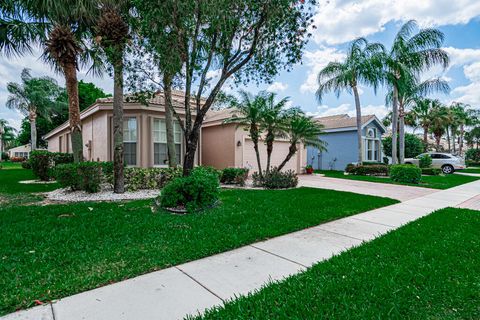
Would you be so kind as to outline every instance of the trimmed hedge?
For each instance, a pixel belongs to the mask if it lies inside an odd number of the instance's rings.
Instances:
[[[419,167],[422,168],[429,168],[432,164],[432,159],[430,155],[428,154],[424,154],[426,155],[423,155],[418,158],[419,160]]]
[[[248,172],[249,170],[245,168],[225,168],[224,170],[223,168],[220,178],[220,182],[226,184],[234,184],[242,186],[244,186],[246,181],[248,177]]]
[[[443,172],[440,169],[436,168],[421,168],[422,174],[423,175],[437,176],[441,174]]]
[[[478,163],[480,163],[480,149],[468,149],[465,154],[465,158],[466,160]]]
[[[367,176],[387,176],[388,174],[388,166],[383,164],[361,165],[348,164],[345,170],[348,174],[354,175]]]
[[[160,196],[160,207],[184,210],[183,209],[190,213],[208,208],[216,204],[219,198],[219,179],[217,174],[209,168],[201,167],[197,167],[192,170],[189,176],[176,178],[165,185]]]
[[[280,171],[276,168],[272,168],[267,174],[266,170],[263,174],[263,178],[256,172],[252,175],[253,183],[254,187],[262,187],[268,189],[282,189],[293,188],[298,185],[298,178],[296,172],[292,170],[284,171]]]
[[[144,168],[130,167],[125,169],[125,183],[127,191],[135,191],[145,189],[159,189],[165,186],[169,182],[178,177],[182,176],[182,168]],[[111,170],[111,176],[110,173],[110,168],[109,173],[107,180],[113,185],[113,164]]]
[[[57,182],[63,187],[69,187],[72,191],[83,190],[89,193],[95,193],[100,191],[102,180],[102,172],[103,164],[100,162],[79,162],[81,163],[59,164],[54,170]]]
[[[421,181],[421,177],[422,171],[419,167],[412,165],[408,165],[402,164],[404,165],[392,165],[390,168],[390,178],[394,181],[398,182],[407,183],[417,184]]]
[[[51,176],[50,170],[52,166],[51,159],[51,153],[47,151],[41,150],[35,150],[30,153],[30,161],[32,168],[33,173],[39,180],[46,181],[50,180]]]

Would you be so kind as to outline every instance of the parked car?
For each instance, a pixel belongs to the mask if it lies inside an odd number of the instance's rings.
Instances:
[[[419,166],[419,158],[425,154],[429,154],[432,159],[432,167],[441,169],[444,174],[452,174],[455,170],[466,169],[465,161],[462,157],[456,156],[448,153],[430,152],[431,153],[426,153],[419,155],[414,158],[408,158],[403,161],[407,164],[413,164]]]

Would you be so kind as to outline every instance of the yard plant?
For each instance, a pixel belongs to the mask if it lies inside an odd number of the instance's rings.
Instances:
[[[393,181],[407,183],[418,184],[421,180],[421,173],[422,173],[421,169],[416,166],[412,165],[391,165],[389,172],[390,177]]]

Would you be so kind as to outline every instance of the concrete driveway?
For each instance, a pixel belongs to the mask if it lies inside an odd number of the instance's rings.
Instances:
[[[376,196],[392,198],[403,202],[404,201],[413,199],[435,193],[441,190],[418,187],[390,184],[346,179],[330,178],[315,174],[311,175],[299,175],[299,186],[336,190]]]

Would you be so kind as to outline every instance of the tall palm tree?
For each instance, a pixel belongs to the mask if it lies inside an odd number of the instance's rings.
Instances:
[[[454,102],[450,108],[452,111],[455,118],[455,124],[458,129],[459,133],[459,154],[461,155],[463,154],[463,150],[465,131],[465,127],[475,125],[478,120],[479,116],[478,111],[473,109],[469,109],[470,106],[466,104],[458,102]]]
[[[321,140],[319,136],[323,133],[323,126],[311,118],[306,116],[299,108],[293,108],[287,112],[288,125],[287,126],[287,132],[290,144],[288,154],[279,166],[278,168],[279,172],[295,154],[298,150],[297,144],[301,143],[305,146],[311,146],[316,148],[321,151],[326,150],[326,141]]]
[[[372,86],[376,90],[380,80],[381,70],[381,61],[378,54],[384,51],[384,47],[380,44],[376,43],[370,43],[364,38],[360,38],[355,40],[350,44],[345,61],[341,62],[331,62],[318,73],[318,81],[319,87],[316,93],[317,98],[320,103],[327,92],[335,92],[338,97],[342,91],[346,90],[354,95],[356,114],[358,161],[361,165],[363,161],[362,136],[361,107],[358,89],[358,85],[365,85]]]
[[[105,1],[102,5],[101,14],[98,22],[96,26],[96,41],[102,48],[106,56],[108,61],[113,68],[114,83],[113,104],[113,130],[114,152],[114,193],[124,193],[124,172],[123,129],[123,94],[124,86],[123,79],[125,50],[130,36],[130,32],[128,22],[128,1]]]
[[[423,142],[425,150],[427,152],[428,144],[428,134],[431,123],[432,122],[431,111],[433,100],[425,98],[415,98],[415,104],[412,108],[411,113],[414,117],[423,130]]]
[[[69,121],[74,159],[77,162],[83,159],[83,149],[78,92],[77,70],[80,65],[92,61],[88,58],[95,58],[87,43],[90,38],[90,28],[94,22],[94,13],[98,8],[98,0],[64,0],[60,1],[40,0],[5,0],[0,7],[0,13],[2,17],[0,24],[0,50],[8,55],[20,55],[31,52],[34,45],[41,45],[44,49],[44,59],[53,65],[55,69],[63,74],[65,79],[69,105]]]
[[[37,150],[37,137],[36,120],[38,115],[44,116],[48,120],[50,112],[54,107],[55,102],[61,93],[61,90],[54,79],[48,77],[36,78],[31,76],[29,69],[23,69],[21,75],[22,84],[11,82],[7,83],[7,89],[10,94],[7,99],[6,107],[10,109],[14,109],[19,111],[27,116],[31,127],[31,150]]]
[[[284,110],[289,99],[288,97],[282,99],[277,103],[275,103],[275,93],[264,93],[265,102],[264,109],[262,113],[261,126],[261,130],[265,132],[265,142],[267,149],[267,157],[266,172],[269,172],[271,164],[271,154],[272,156],[274,142],[277,137],[281,137],[285,136],[285,114]]]
[[[4,119],[0,119],[0,163],[3,159],[3,155],[5,148],[7,148],[11,147],[15,139],[15,135],[16,129],[10,126],[9,127],[8,121]]]
[[[435,139],[436,145],[436,151],[440,151],[441,147],[440,145],[442,136],[446,133],[446,130],[450,122],[448,112],[448,108],[437,100],[433,100],[432,103],[430,115],[431,115],[430,131],[433,133]]]
[[[469,147],[479,149],[480,143],[480,127],[478,126],[471,129],[471,130],[465,133],[465,139],[466,143]]]
[[[399,105],[399,100],[407,94],[412,83],[418,83],[421,73],[434,65],[439,64],[444,68],[448,67],[449,59],[447,53],[441,47],[444,39],[444,35],[440,30],[428,28],[419,30],[415,35],[414,32],[417,28],[417,24],[414,20],[410,20],[401,27],[395,38],[389,53],[383,57],[384,69],[384,80],[391,89],[392,93],[392,132],[397,132],[397,125],[399,134],[399,159],[397,159],[397,137],[394,133],[392,136],[392,161],[395,165],[398,161],[403,164],[405,143],[404,139],[405,135],[404,123],[405,112],[404,105]]]
[[[262,130],[261,128],[262,120],[265,108],[265,97],[261,94],[254,96],[243,90],[239,92],[240,100],[238,100],[231,96],[230,106],[235,109],[234,114],[231,118],[225,120],[224,123],[237,123],[238,125],[245,126],[248,131],[253,143],[257,161],[258,171],[261,178],[263,178],[262,168],[258,146]]]

